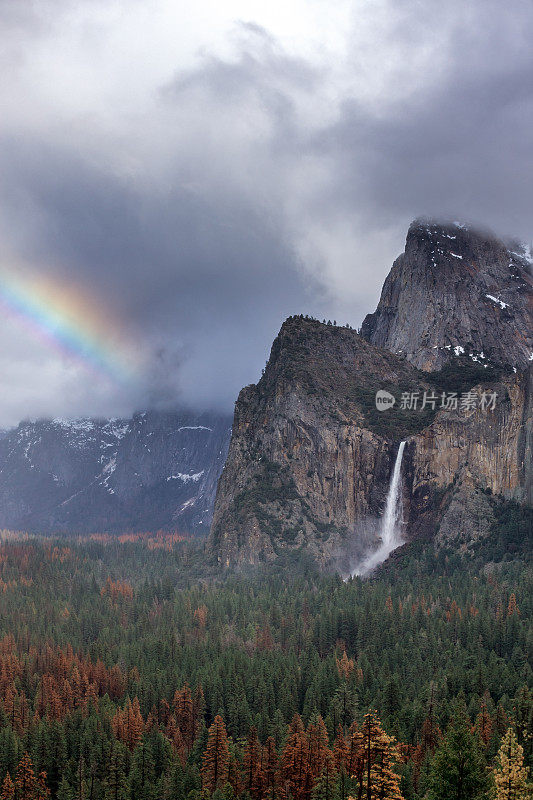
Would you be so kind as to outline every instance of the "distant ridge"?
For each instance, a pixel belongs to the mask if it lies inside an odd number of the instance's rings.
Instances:
[[[165,412],[151,411],[136,414],[130,419],[111,419],[45,420],[26,422],[0,436],[0,527],[38,532],[116,532],[174,530],[195,534],[207,533],[210,525],[217,481],[226,457],[232,419],[225,415],[197,414],[187,411]]]

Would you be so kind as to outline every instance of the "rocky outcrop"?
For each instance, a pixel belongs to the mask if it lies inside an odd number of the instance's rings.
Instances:
[[[0,438],[0,528],[41,532],[116,532],[167,529],[200,534],[209,530],[217,482],[226,456],[230,433],[231,420],[225,415],[151,411],[137,414],[131,419],[96,420],[90,419],[24,422]]]
[[[438,532],[436,540],[464,547],[470,539],[488,535],[492,525],[490,493],[523,503],[532,503],[532,342],[531,281],[525,252],[512,252],[499,241],[455,224],[446,226],[417,222],[409,230],[405,254],[396,262],[386,282],[377,312],[366,319],[361,336],[351,330],[296,316],[286,321],[273,345],[269,361],[260,383],[244,388],[237,402],[228,458],[219,482],[208,550],[223,565],[255,564],[291,550],[306,549],[321,563],[346,572],[375,541],[399,441],[406,440],[403,467],[403,489],[407,536]],[[459,401],[471,389],[479,400],[484,392],[496,393],[494,409],[470,409]],[[402,408],[401,396],[436,396],[435,407]],[[387,411],[377,411],[374,394],[381,388],[396,397],[396,404]],[[441,409],[442,399],[454,390],[459,398],[458,408]]]
[[[209,547],[223,564],[254,563],[273,558],[285,550],[306,547],[322,564],[340,556],[355,556],[376,533],[371,522],[381,513],[397,442],[404,433],[422,424],[422,417],[409,419],[400,415],[391,432],[388,419],[375,409],[376,389],[402,386],[406,391],[420,388],[419,372],[402,359],[369,344],[352,330],[326,325],[296,316],[287,320],[274,343],[266,370],[258,385],[243,389],[237,402],[229,454],[219,484]],[[359,527],[359,537],[353,537],[355,526]]]
[[[532,432],[533,420],[533,366],[520,373],[506,378],[491,387],[497,396],[494,410],[484,411],[478,408],[468,413],[460,410],[439,412],[433,423],[411,440],[411,493],[417,495],[429,484],[445,489],[459,480],[522,503],[533,504]]]
[[[405,251],[395,262],[384,284],[377,310],[364,319],[361,334],[372,343],[403,355],[419,368],[429,371],[439,369],[455,354],[464,353],[477,361],[514,367],[518,370],[525,368],[533,357],[533,285],[530,251],[518,245],[507,246],[493,235],[474,230],[458,223],[443,224],[420,220],[411,225],[407,235]]]
[[[410,538],[425,532],[434,533],[436,546],[450,546],[457,551],[467,551],[479,540],[491,535],[495,521],[491,496],[525,505],[533,505],[532,425],[533,421],[532,389],[533,385],[533,367],[506,378],[490,387],[496,394],[495,409],[488,411],[440,411],[428,427],[408,440],[405,483],[408,513],[406,530]],[[481,387],[474,387],[474,391],[481,392]]]

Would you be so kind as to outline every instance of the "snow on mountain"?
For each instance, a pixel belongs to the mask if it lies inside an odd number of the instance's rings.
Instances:
[[[377,310],[366,317],[362,325],[362,335],[371,343],[403,355],[416,366],[427,371],[441,368],[454,355],[484,353],[489,363],[523,370],[529,364],[529,355],[533,347],[533,332],[531,326],[531,309],[533,301],[532,254],[530,246],[518,243],[503,242],[492,234],[458,223],[444,223],[427,220],[417,220],[409,227],[404,253],[398,257],[385,281]]]
[[[231,418],[224,415],[150,411],[137,414],[131,419],[63,419],[26,421],[0,438],[0,527],[45,532],[87,532],[172,529],[196,533],[207,532],[210,524],[217,482],[225,460],[230,436]]]

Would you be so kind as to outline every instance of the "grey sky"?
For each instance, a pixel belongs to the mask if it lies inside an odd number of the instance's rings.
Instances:
[[[466,218],[528,240],[532,238],[533,8],[529,2],[426,2],[412,0],[270,3],[200,0],[192,11],[169,0],[0,2],[1,58],[0,101],[0,277],[22,273],[28,286],[45,280],[84,296],[130,349],[143,355],[134,377],[127,383],[86,369],[82,361],[61,354],[4,304],[0,321],[0,425],[12,424],[25,415],[124,414],[147,405],[181,402],[228,409],[242,385],[257,380],[278,327],[287,314],[305,312],[357,325],[375,307],[382,281],[403,246],[407,224],[419,214]]]

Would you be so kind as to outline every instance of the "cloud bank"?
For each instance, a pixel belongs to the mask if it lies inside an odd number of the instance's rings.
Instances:
[[[1,426],[13,424],[23,416],[129,413],[139,407],[180,404],[229,409],[240,387],[257,379],[279,325],[288,314],[304,312],[356,325],[374,308],[383,279],[402,248],[407,225],[418,214],[467,218],[528,240],[532,238],[533,8],[517,0],[503,7],[491,0],[457,3],[379,2],[274,4],[201,2],[186,16],[166,1],[102,3],[96,0],[0,3],[3,38],[0,139],[0,276],[21,272],[29,282],[45,279],[89,298],[139,357],[137,373],[127,382],[88,369],[83,358],[58,352],[5,303],[0,321]]]

